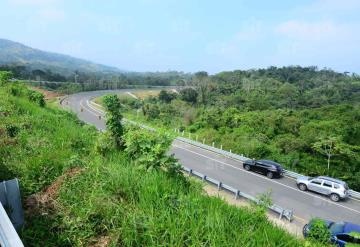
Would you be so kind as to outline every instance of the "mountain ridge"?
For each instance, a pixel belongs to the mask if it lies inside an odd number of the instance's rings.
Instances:
[[[115,67],[105,65],[93,62],[85,59],[77,58],[72,56],[59,53],[45,51],[28,46],[18,42],[0,38],[0,65],[10,65],[25,66],[32,70],[51,70],[52,72],[70,75],[76,71],[102,73],[121,73],[123,71]]]

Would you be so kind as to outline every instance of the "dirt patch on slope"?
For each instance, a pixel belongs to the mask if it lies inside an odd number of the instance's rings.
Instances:
[[[40,215],[46,214],[50,211],[55,208],[55,201],[58,196],[59,191],[61,186],[66,178],[70,178],[75,176],[81,173],[84,169],[76,167],[68,170],[62,175],[55,180],[52,184],[40,192],[34,194],[30,196],[26,199],[24,203],[27,216],[28,215],[42,214]]]
[[[30,88],[43,94],[44,94],[46,100],[47,100],[63,96],[64,95],[53,91],[49,91],[41,88],[36,87],[32,87]]]
[[[100,236],[102,237],[98,237],[95,241],[95,239],[90,242],[92,243],[87,246],[89,247],[106,247],[110,245],[112,243],[113,239],[111,236]]]

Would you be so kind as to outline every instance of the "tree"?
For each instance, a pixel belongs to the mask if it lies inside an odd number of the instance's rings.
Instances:
[[[318,142],[313,143],[313,149],[318,152],[322,154],[327,156],[327,168],[329,171],[331,158],[336,155],[343,154],[347,155],[348,156],[353,156],[353,152],[351,149],[351,145],[349,145],[345,143],[343,143],[340,137],[324,137],[326,138],[321,138]]]
[[[112,134],[115,140],[115,141],[117,148],[123,148],[124,146],[123,138],[124,130],[123,126],[121,121],[123,117],[121,113],[121,104],[119,98],[115,95],[106,95],[103,100],[107,113],[106,125],[108,129]]]
[[[187,102],[190,103],[195,104],[197,101],[198,94],[197,91],[192,88],[186,88],[180,91],[180,95],[182,100]]]
[[[7,83],[13,76],[13,73],[9,71],[0,71],[0,85]]]
[[[159,100],[165,103],[169,103],[174,99],[176,98],[176,95],[172,93],[168,92],[165,90],[161,90],[159,96]]]
[[[194,85],[200,93],[200,101],[202,104],[206,104],[208,99],[209,92],[211,81],[210,77],[209,77],[207,72],[201,71],[196,73],[195,72],[195,76],[193,79],[193,83]]]
[[[148,106],[146,114],[148,119],[155,119],[159,117],[160,113],[159,107],[157,105],[153,104],[149,104],[149,108]]]

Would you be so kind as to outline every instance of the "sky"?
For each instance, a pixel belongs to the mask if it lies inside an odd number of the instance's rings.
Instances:
[[[10,39],[39,49],[66,54],[131,71],[162,71],[175,70],[187,72],[206,71],[210,73],[240,69],[264,68],[270,66],[284,66],[293,65],[326,67],[341,72],[360,72],[360,0],[354,0],[221,0],[102,0],[0,0],[0,38]]]

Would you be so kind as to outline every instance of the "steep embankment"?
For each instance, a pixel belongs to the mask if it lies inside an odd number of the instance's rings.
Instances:
[[[26,225],[20,235],[27,246],[108,246],[112,245],[125,246],[302,246],[304,243],[294,238],[287,233],[268,222],[262,210],[240,209],[229,205],[219,199],[205,196],[199,184],[171,175],[161,169],[143,169],[138,164],[144,164],[143,156],[137,160],[131,159],[128,151],[117,151],[103,139],[107,137],[99,134],[93,128],[82,124],[71,114],[49,106],[40,107],[42,104],[38,97],[29,97],[29,90],[21,85],[6,85],[0,87],[0,180],[19,177],[26,211]],[[162,139],[137,129],[133,134],[137,142],[145,141],[145,152],[153,152],[146,142],[150,139],[153,143]],[[127,145],[132,141],[128,134]]]

